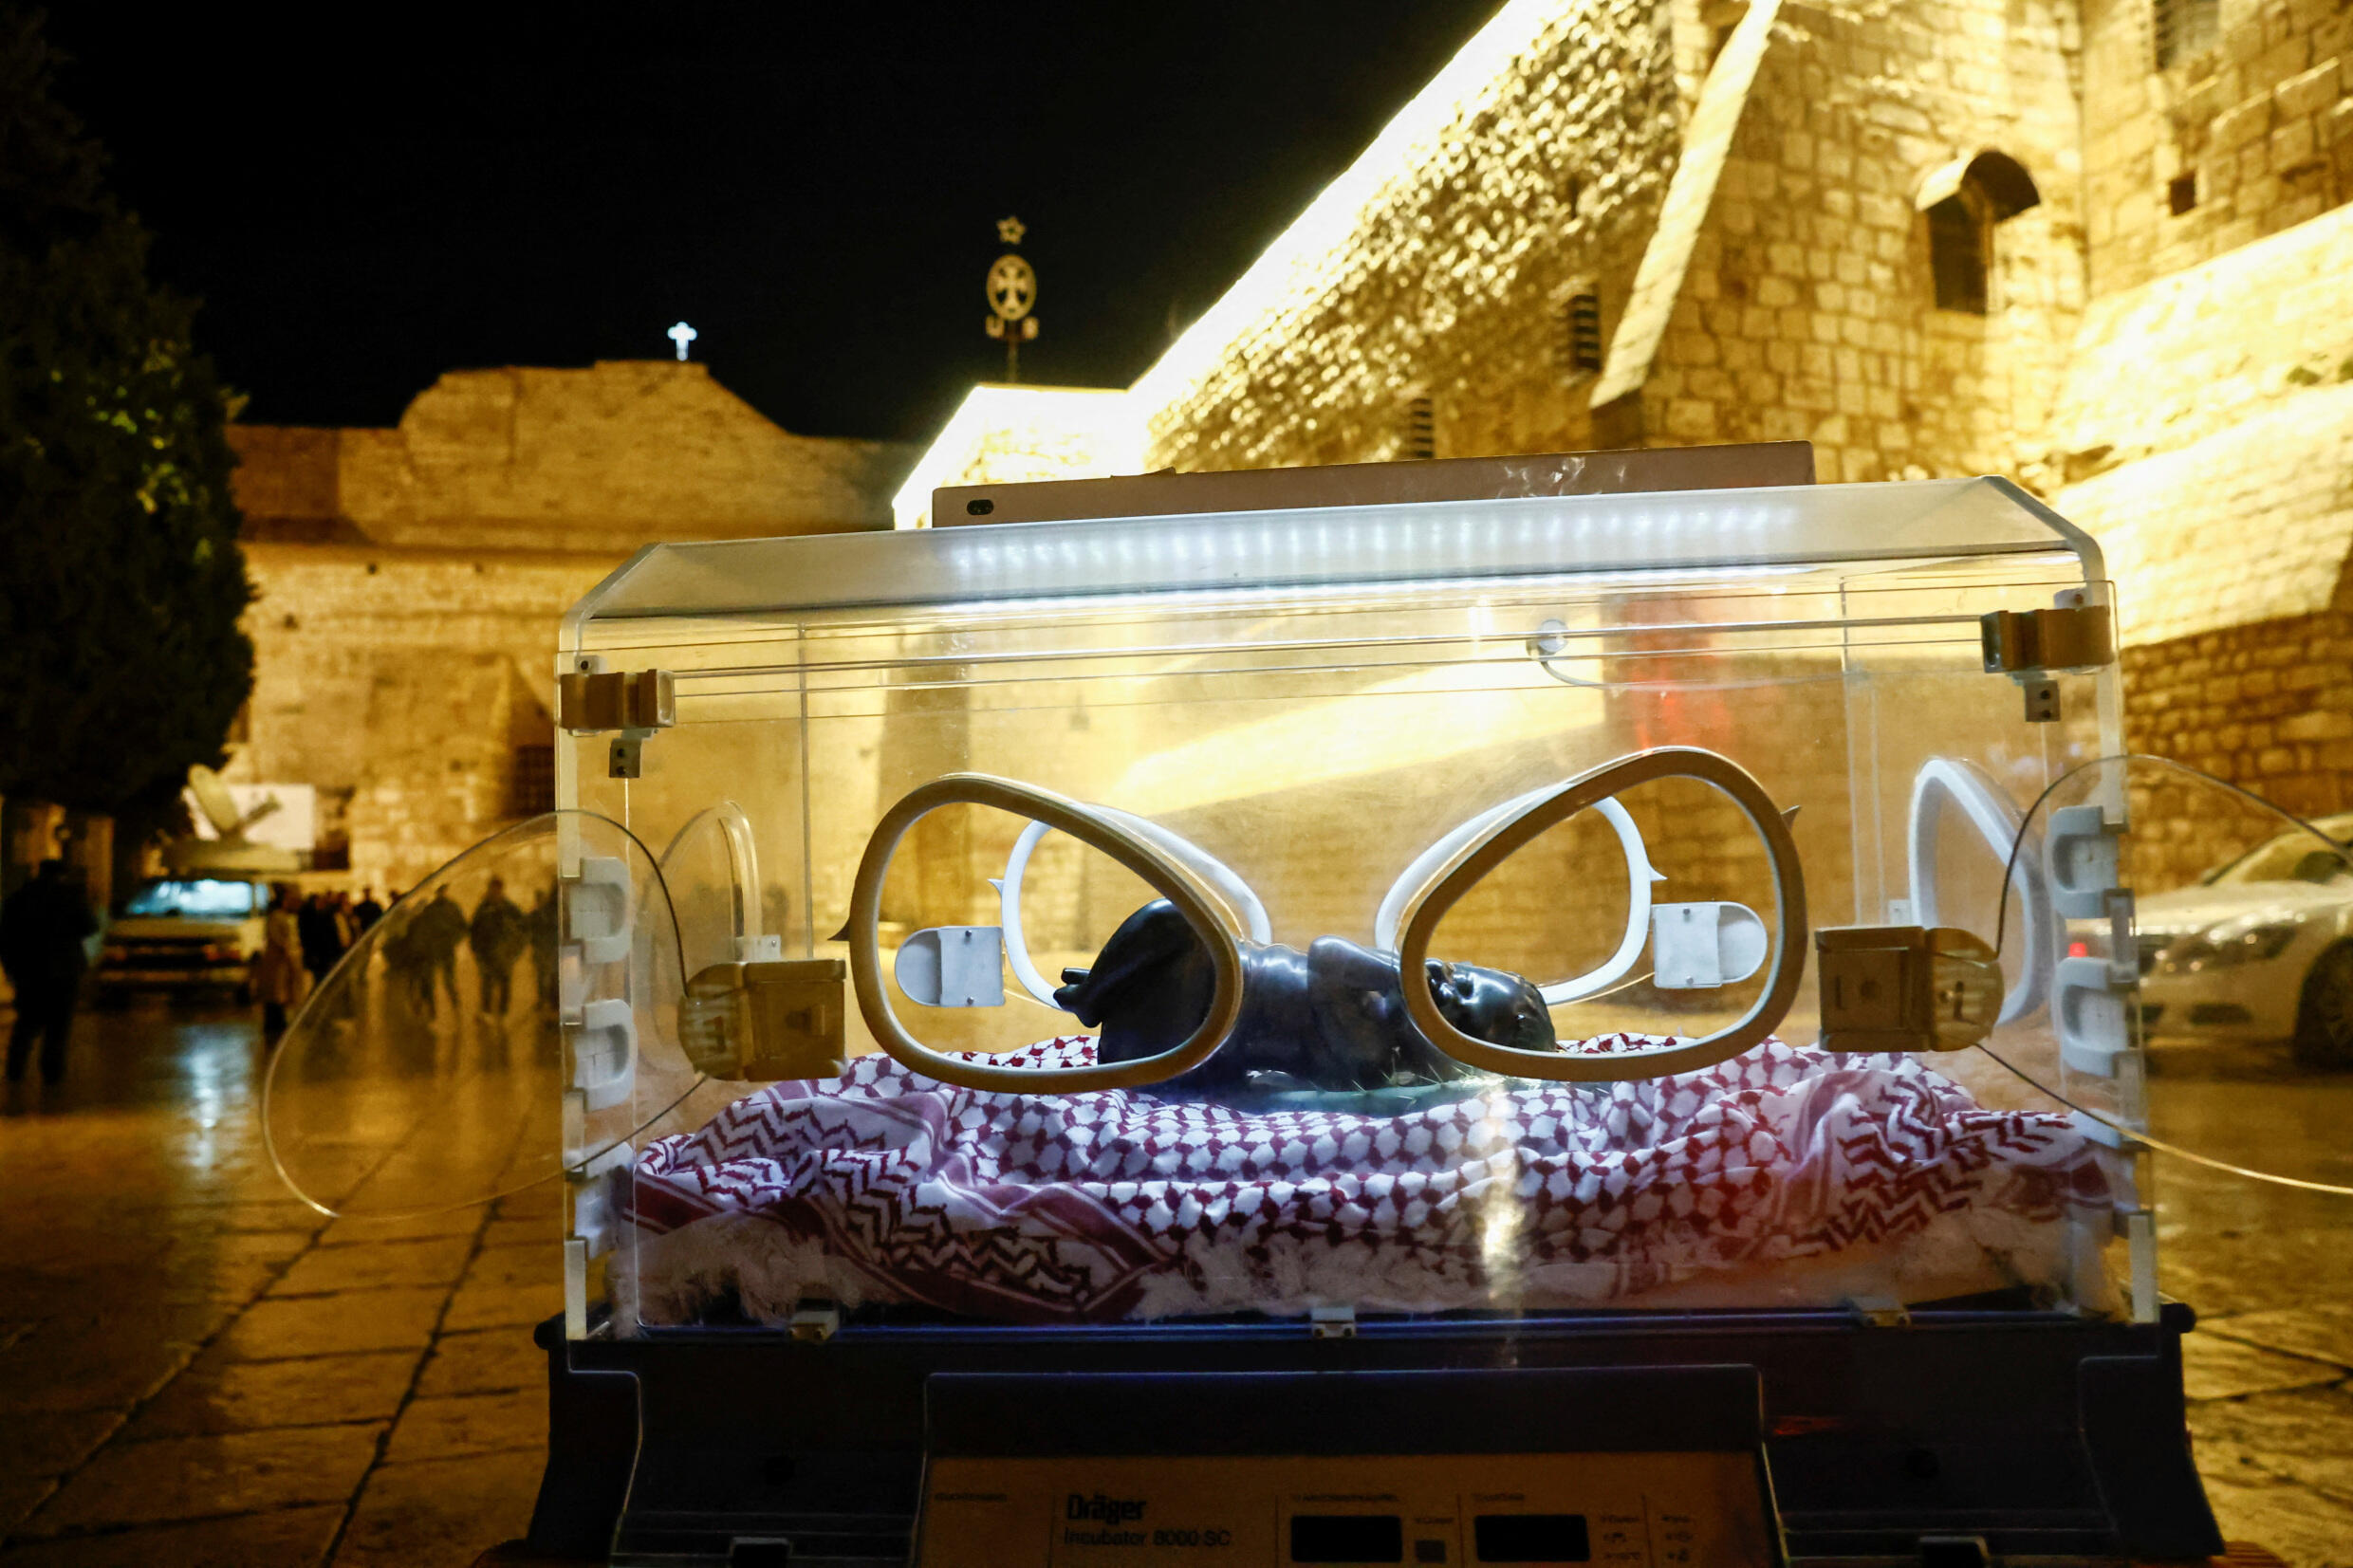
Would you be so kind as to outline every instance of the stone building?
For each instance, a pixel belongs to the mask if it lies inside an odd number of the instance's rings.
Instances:
[[[688,363],[452,374],[418,398],[396,431],[238,431],[256,581],[260,676],[237,773],[321,785],[329,858],[347,851],[354,880],[405,880],[542,797],[551,632],[562,610],[635,545],[656,540],[923,523],[936,484],[1776,438],[1811,440],[1825,481],[2008,472],[2101,536],[2120,589],[2133,743],[2212,768],[2306,811],[2353,807],[2353,101],[2345,95],[2353,7],[2337,0],[1511,0],[1157,363],[1128,388],[978,388],[924,453],[782,433]]]
[[[1512,0],[1135,385],[1011,412],[987,388],[920,459],[895,505],[900,526],[925,524],[931,486],[1119,471],[1073,452],[1138,451],[1138,468],[1218,469],[1774,438],[1810,439],[1825,481],[2007,472],[2100,536],[2120,591],[2133,742],[2233,777],[2304,811],[2353,808],[2353,8],[2341,0]]]
[[[561,615],[639,545],[660,540],[756,536],[888,526],[888,496],[913,452],[880,443],[796,436],[777,428],[692,363],[623,361],[580,370],[508,369],[449,373],[419,396],[389,431],[232,427],[247,553],[258,595],[246,621],[256,647],[256,686],[232,747],[232,780],[313,784],[320,790],[320,864],[354,885],[402,888],[502,823],[550,803],[554,646]]]

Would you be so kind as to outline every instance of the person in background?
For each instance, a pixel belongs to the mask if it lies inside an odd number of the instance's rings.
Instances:
[[[558,970],[557,956],[558,920],[556,897],[552,886],[544,886],[526,918],[531,962],[536,982],[538,1006],[544,1011],[551,1013],[558,1009]]]
[[[373,927],[383,915],[385,907],[375,900],[372,887],[363,886],[360,897],[352,906],[352,913],[357,924],[358,932],[362,934]]]
[[[274,886],[272,902],[265,920],[263,949],[253,968],[253,991],[263,1005],[263,1031],[265,1040],[273,1042],[285,1031],[291,1009],[299,1005],[306,994],[311,981],[303,958],[297,891],[288,883]]]
[[[506,895],[504,880],[493,876],[472,916],[469,939],[479,975],[482,1013],[494,1018],[503,1018],[510,1008],[512,970],[530,941],[527,920],[521,910]]]
[[[87,961],[86,939],[99,928],[87,898],[63,858],[43,860],[34,876],[0,904],[0,964],[15,994],[15,1016],[8,1046],[5,1074],[10,1083],[21,1080],[36,1037],[40,1040],[43,1081],[53,1086],[62,1080],[75,1005]]]
[[[470,921],[444,886],[411,920],[405,933],[413,946],[415,960],[423,977],[426,1015],[433,1016],[433,995],[436,982],[447,987],[454,1011],[463,1006],[457,988],[455,960],[456,950],[470,939]]]
[[[313,893],[303,900],[297,913],[297,925],[302,961],[314,985],[324,977],[341,956],[342,946],[333,906],[325,895]]]

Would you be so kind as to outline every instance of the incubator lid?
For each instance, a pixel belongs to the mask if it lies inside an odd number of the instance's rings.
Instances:
[[[577,649],[588,624],[688,616],[797,615],[900,606],[1279,587],[1768,568],[1847,574],[1887,571],[1897,563],[2066,552],[2080,559],[2086,581],[2105,578],[2099,547],[2091,538],[2010,481],[1987,478],[1399,501],[1156,515],[649,545],[590,593],[567,617],[565,646]],[[1220,495],[1230,506],[1246,496],[1238,487]]]

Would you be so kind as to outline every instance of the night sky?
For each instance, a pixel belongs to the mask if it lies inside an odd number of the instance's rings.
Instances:
[[[89,4],[51,9],[51,39],[74,56],[62,94],[111,151],[115,189],[157,234],[159,277],[205,301],[197,334],[261,423],[381,426],[445,369],[670,356],[666,328],[686,318],[716,377],[787,428],[806,434],[925,438],[973,379],[1001,378],[1004,351],[982,334],[995,219],[1013,212],[1031,229],[1021,249],[1039,271],[1042,338],[1023,349],[1024,380],[1123,386],[1147,367],[1484,21],[1496,0],[1280,0],[1248,6],[964,5],[824,10],[804,5],[307,9],[178,7],[138,13]],[[333,31],[297,31],[294,17],[335,18]]]

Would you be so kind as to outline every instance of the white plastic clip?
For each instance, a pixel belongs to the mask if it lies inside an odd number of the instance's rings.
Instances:
[[[584,962],[592,965],[617,964],[628,958],[634,934],[630,878],[627,865],[618,858],[584,857],[579,876],[564,884],[566,933],[579,946]]]
[[[2101,804],[2085,804],[2059,808],[2051,812],[2046,840],[2048,895],[2055,912],[2065,919],[2098,919],[2108,913],[2105,895],[2119,885],[2122,823],[2109,821]]]
[[[806,1299],[797,1303],[789,1321],[789,1332],[795,1340],[806,1342],[823,1342],[834,1337],[840,1329],[840,1309],[831,1301],[815,1299]]]
[[[2136,983],[2130,977],[2121,983],[2108,959],[2087,956],[2064,959],[2056,967],[2053,989],[2053,1014],[2065,1064],[2072,1071],[2107,1079],[2117,1077],[2130,1046],[2129,1011]]]
[[[1757,913],[1734,901],[1655,905],[1652,911],[1654,985],[1659,989],[1705,989],[1733,984],[1751,976],[1764,962],[1769,947],[1769,932]]]
[[[925,929],[910,934],[901,944],[893,969],[899,989],[915,1004],[942,1007],[991,1007],[1004,1005],[1002,930],[992,926],[962,926]]]
[[[618,1208],[609,1177],[612,1171],[627,1165],[635,1157],[632,1146],[621,1142],[584,1166],[565,1172],[572,1185],[570,1238],[585,1244],[588,1256],[592,1258],[610,1250],[618,1238]]]
[[[583,1023],[571,1035],[574,1087],[583,1092],[587,1109],[604,1110],[626,1100],[631,1091],[636,1042],[635,1018],[629,1002],[610,999],[587,1003],[583,1011]]]

